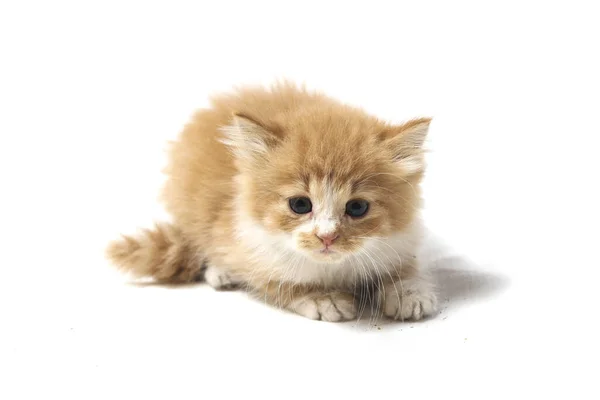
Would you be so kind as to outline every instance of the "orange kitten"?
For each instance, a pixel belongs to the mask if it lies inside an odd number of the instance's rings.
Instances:
[[[337,102],[329,97],[284,83],[268,88],[246,88],[212,98],[212,108],[198,111],[172,146],[163,197],[167,210],[173,217],[173,224],[160,224],[135,238],[127,237],[109,244],[108,255],[116,265],[140,277],[151,277],[161,282],[186,282],[202,279],[215,288],[243,287],[261,299],[309,318],[330,321],[350,320],[357,317],[359,296],[368,288],[376,288],[381,312],[394,319],[419,319],[435,312],[436,300],[433,286],[415,257],[421,234],[418,213],[420,202],[419,184],[424,171],[423,146],[431,119],[416,119],[399,126],[389,125],[357,109]]]

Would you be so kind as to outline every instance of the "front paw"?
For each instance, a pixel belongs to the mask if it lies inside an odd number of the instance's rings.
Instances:
[[[290,308],[297,313],[311,319],[332,322],[346,321],[355,319],[357,315],[357,311],[354,296],[348,293],[337,292],[326,294],[312,294],[306,295],[296,300],[292,303]]]
[[[385,286],[384,301],[384,314],[388,317],[397,320],[419,320],[435,313],[437,306],[437,301],[436,296],[431,285],[425,282],[420,282],[403,281]]]

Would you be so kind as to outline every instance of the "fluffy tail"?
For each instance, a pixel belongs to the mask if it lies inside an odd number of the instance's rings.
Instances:
[[[190,247],[180,230],[171,224],[156,224],[154,229],[146,229],[141,233],[133,237],[123,235],[121,239],[111,242],[106,250],[107,257],[120,269],[137,277],[150,277],[159,282],[166,283],[182,283],[200,280],[203,274],[202,261]]]

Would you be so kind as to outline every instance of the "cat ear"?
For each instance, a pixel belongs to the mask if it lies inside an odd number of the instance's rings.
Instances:
[[[392,127],[384,131],[381,135],[384,145],[390,149],[393,155],[393,161],[403,168],[407,173],[412,174],[420,172],[424,169],[424,151],[423,146],[426,139],[431,121],[431,118],[419,118],[407,122],[401,125]]]
[[[268,128],[254,119],[240,113],[233,113],[231,123],[221,129],[224,135],[221,142],[229,146],[236,156],[241,159],[249,161],[265,155],[265,154],[280,141],[273,130]]]

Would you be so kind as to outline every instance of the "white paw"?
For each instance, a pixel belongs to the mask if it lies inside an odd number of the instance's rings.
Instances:
[[[355,319],[357,315],[357,310],[354,299],[354,296],[348,293],[335,292],[328,294],[320,295],[310,294],[295,301],[290,305],[291,309],[301,315],[311,319],[320,320],[331,322],[335,322]]]
[[[418,320],[431,315],[437,310],[437,300],[432,286],[429,282],[415,279],[416,280],[409,280],[386,285],[385,290],[385,295],[384,314],[388,317],[398,320]]]
[[[206,269],[204,275],[205,282],[215,289],[220,290],[225,290],[232,289],[238,286],[241,282],[233,277],[228,273],[220,268],[213,266],[209,264]]]

